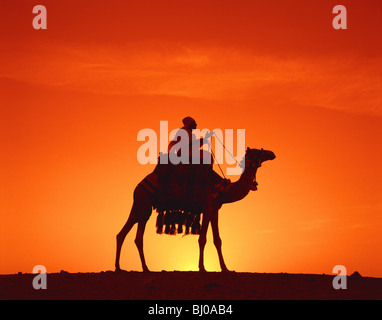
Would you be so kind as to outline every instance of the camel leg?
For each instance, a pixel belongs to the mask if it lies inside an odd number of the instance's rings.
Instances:
[[[222,253],[222,248],[221,250],[222,242],[219,234],[218,221],[218,211],[215,211],[212,217],[211,223],[213,234],[213,239],[215,247],[216,247],[222,272],[227,272],[229,271],[226,266],[224,260]]]
[[[136,199],[139,197],[141,206],[138,215],[138,226],[135,241],[139,254],[142,266],[143,272],[150,272],[146,264],[143,249],[143,237],[147,221],[150,217],[152,212],[152,206],[150,196],[149,198],[148,193],[140,188],[140,193],[137,192]]]
[[[115,267],[115,271],[120,271],[120,256],[122,245],[126,236],[133,226],[138,222],[138,227],[137,236],[135,242],[136,243],[141,257],[141,261],[145,262],[144,261],[143,252],[143,235],[146,223],[150,217],[152,210],[150,197],[146,190],[138,186],[134,191],[134,200],[132,208],[128,219],[124,226],[117,236],[117,245]],[[139,249],[142,248],[142,250]]]
[[[149,272],[149,270],[146,264],[143,249],[143,237],[147,220],[143,220],[138,222],[138,227],[136,236],[135,241],[135,243],[138,249],[140,258],[141,260],[143,272]]]
[[[199,256],[199,271],[202,272],[206,272],[205,268],[204,267],[204,250],[206,243],[206,238],[208,227],[210,221],[210,217],[208,213],[207,212],[203,214],[202,223],[200,234],[198,242],[199,242],[200,255]]]
[[[120,256],[121,250],[124,240],[126,236],[137,221],[136,219],[135,210],[135,201],[134,203],[130,213],[129,217],[127,221],[121,230],[118,234],[116,238],[117,244],[116,254],[115,267],[115,271],[121,271],[119,262],[120,260]]]

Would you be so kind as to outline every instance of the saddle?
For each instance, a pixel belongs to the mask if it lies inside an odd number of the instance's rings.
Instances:
[[[207,198],[208,189],[215,184],[217,179],[212,169],[212,165],[202,164],[173,164],[166,160],[167,154],[161,154],[157,165],[154,171],[158,176],[158,188],[153,200],[153,207],[158,211],[157,224],[157,233],[178,234],[183,232],[183,225],[185,228],[185,234],[199,234],[200,228],[200,216],[202,212],[204,204]]]

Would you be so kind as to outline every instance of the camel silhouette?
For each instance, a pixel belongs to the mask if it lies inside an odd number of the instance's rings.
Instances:
[[[216,190],[207,189],[207,195],[202,204],[202,222],[199,234],[199,272],[205,272],[204,263],[204,250],[206,243],[206,235],[210,222],[213,233],[213,241],[217,251],[222,272],[228,272],[223,256],[221,247],[222,243],[219,233],[218,220],[218,212],[223,204],[235,202],[240,200],[247,196],[250,191],[257,189],[256,174],[258,169],[264,161],[275,159],[275,155],[272,151],[260,149],[253,149],[247,148],[245,156],[242,163],[244,170],[237,182],[229,183],[229,187],[220,192],[217,197]],[[120,256],[121,250],[125,237],[134,225],[138,223],[137,231],[135,241],[137,247],[144,272],[148,272],[149,270],[146,264],[143,248],[143,237],[146,224],[151,215],[154,206],[152,194],[146,188],[142,187],[147,181],[154,181],[154,185],[158,179],[157,174],[154,169],[154,172],[148,175],[134,190],[134,202],[130,214],[126,223],[116,237],[117,246],[116,251],[115,270],[120,272]],[[211,170],[215,176],[215,181],[224,181],[218,174]]]

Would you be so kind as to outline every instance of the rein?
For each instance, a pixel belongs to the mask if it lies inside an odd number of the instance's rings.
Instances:
[[[225,180],[226,178],[226,177],[219,163],[215,161],[217,160],[216,159],[214,152],[212,150],[210,143],[207,141],[209,148],[209,150],[211,153],[215,162],[216,162],[222,174],[224,178]],[[225,146],[223,142],[215,135],[214,136],[220,143],[228,153],[236,162],[240,167],[240,163],[237,160]]]
[[[226,177],[219,163],[217,162],[216,162],[216,158],[211,146],[211,145],[207,139],[207,143],[213,159],[217,164],[225,180],[226,178]],[[237,160],[232,154],[225,146],[223,142],[215,135],[214,136],[220,143],[228,153],[236,162],[240,167],[240,163]],[[259,159],[255,159],[252,161],[254,161],[251,165],[258,168],[261,167],[261,162],[263,162]],[[261,149],[261,153],[262,155],[264,151],[262,147]],[[246,166],[247,168],[247,163]]]

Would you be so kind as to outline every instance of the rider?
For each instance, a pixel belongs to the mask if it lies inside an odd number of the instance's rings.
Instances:
[[[208,132],[204,138],[196,139],[196,135],[191,132],[198,127],[197,126],[196,121],[192,117],[186,116],[182,121],[184,126],[179,130],[184,130],[188,133],[189,149],[190,160],[191,158],[191,154],[193,158],[198,157],[201,159],[206,160],[205,162],[208,164],[212,164],[212,157],[210,153],[204,150],[200,150],[200,154],[192,154],[193,146],[196,144],[200,145],[197,149],[203,148],[201,147],[208,142],[207,139],[214,135],[214,132]],[[180,156],[181,149],[172,148],[181,141],[181,137],[178,131],[174,139],[169,144],[168,149],[168,153],[175,152]]]

